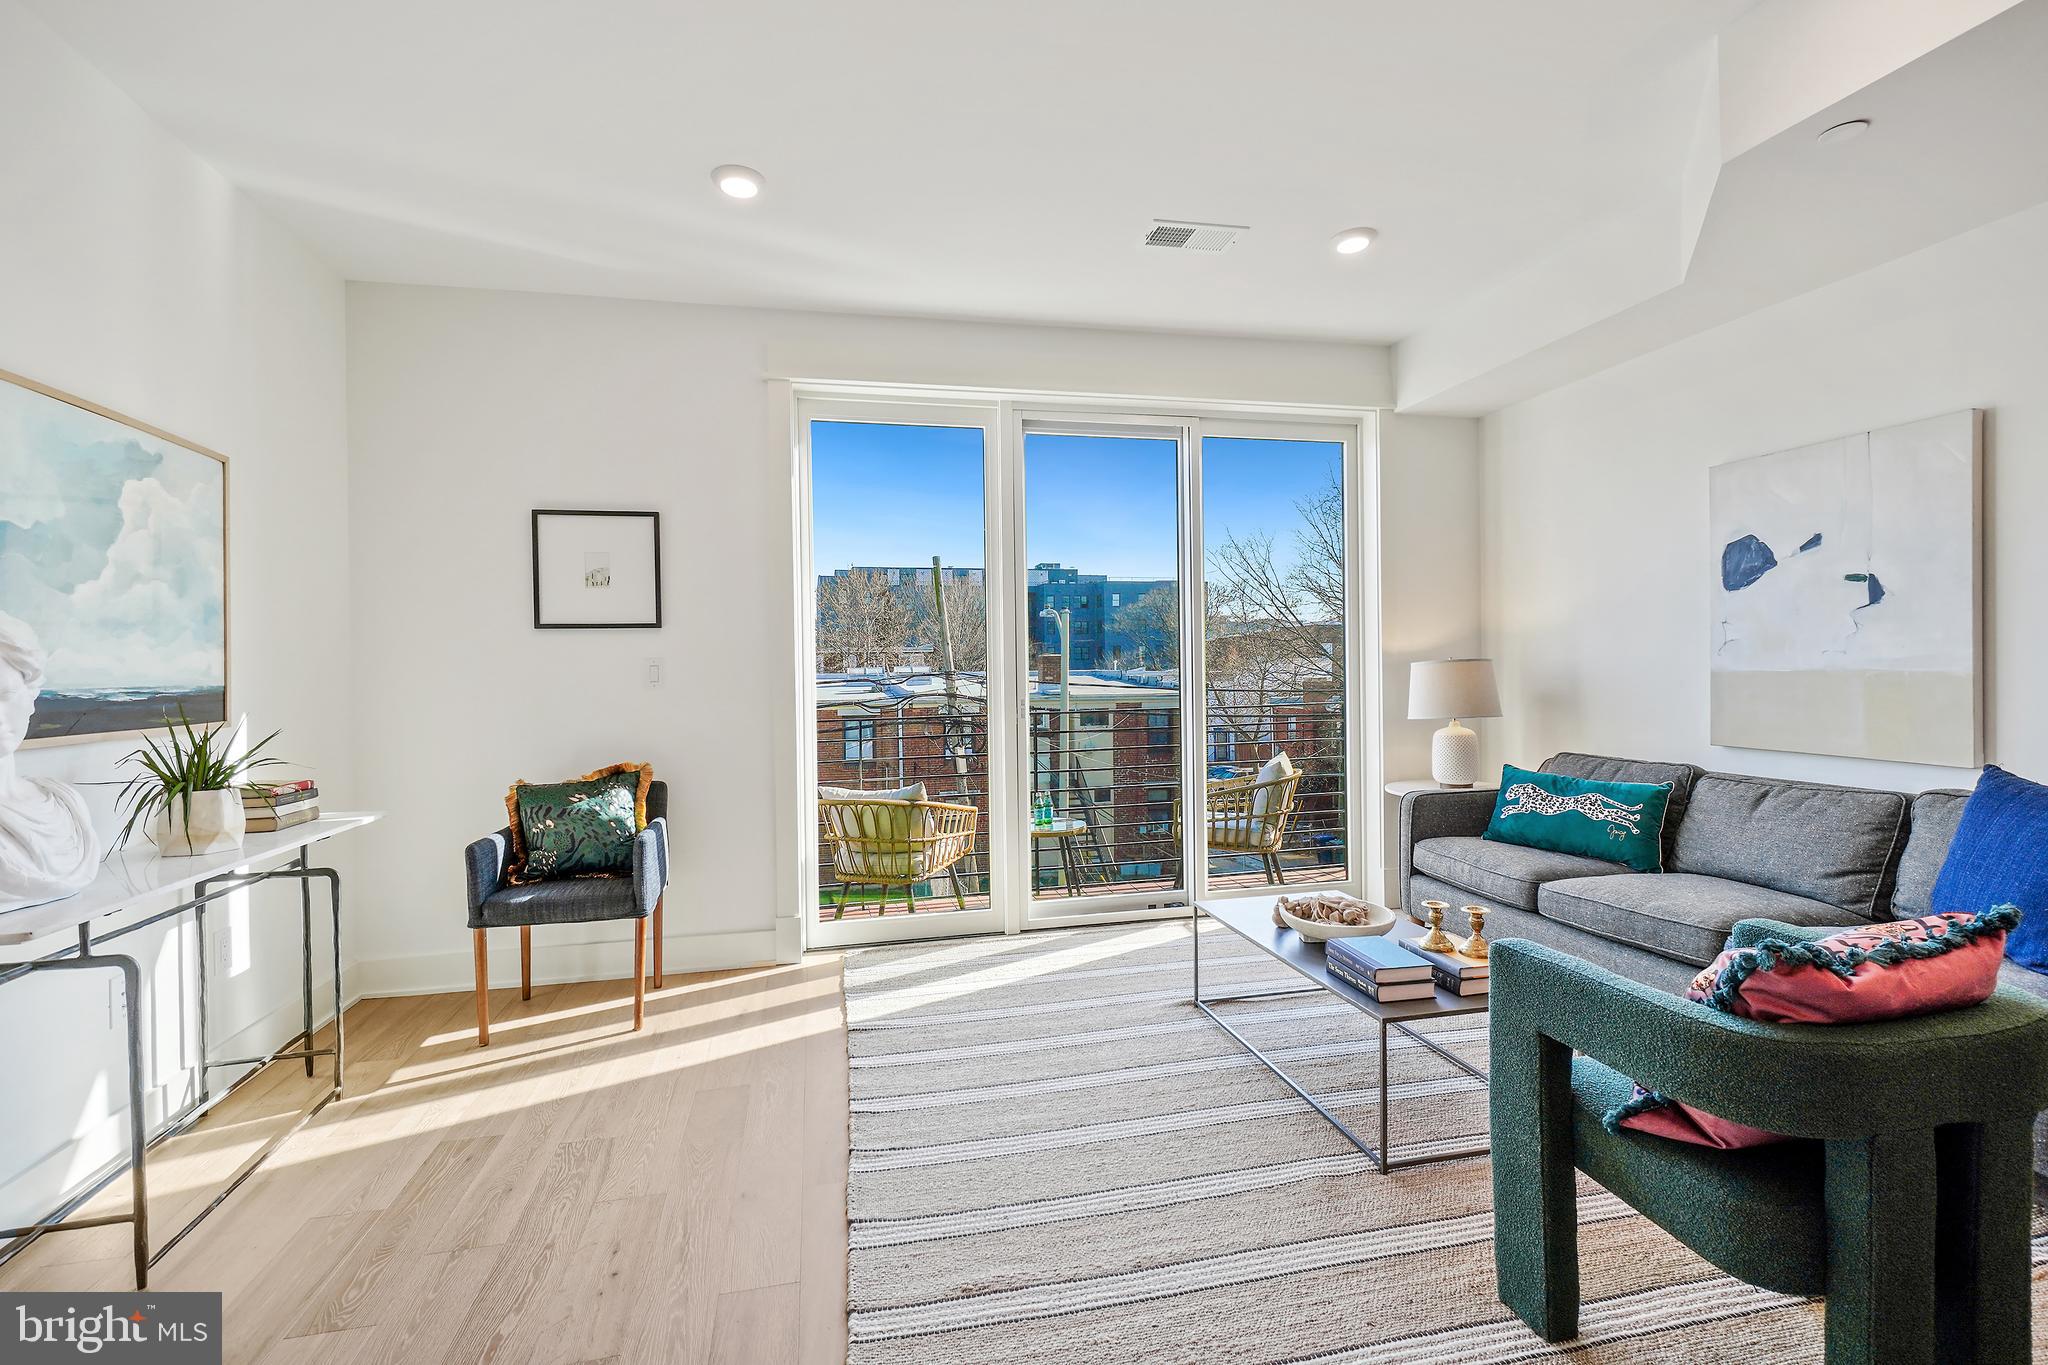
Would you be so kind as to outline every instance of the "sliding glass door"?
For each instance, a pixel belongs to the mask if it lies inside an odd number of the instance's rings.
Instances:
[[[1192,899],[1324,886],[1363,890],[1360,743],[1351,721],[1358,685],[1361,423],[1302,424],[1187,415],[816,399],[799,404],[801,476],[808,533],[806,810],[815,813],[808,943],[819,946],[1183,912]]]
[[[988,545],[992,538],[990,430],[979,410],[854,408],[808,415],[801,430],[810,522],[812,699],[810,747],[816,816],[816,870],[810,906],[813,945],[1000,930],[1006,921],[996,898],[994,816],[1003,806],[990,744]]]
[[[1205,596],[1203,667],[1209,819],[1205,867],[1208,892],[1346,883],[1354,880],[1347,679],[1350,576],[1346,573],[1353,520],[1347,516],[1347,446],[1343,433],[1324,428],[1207,424],[1200,442]]]
[[[1021,779],[1029,784],[1020,837],[1028,840],[1030,913],[1033,920],[1185,905],[1183,737],[1187,729],[1179,680],[1186,606],[1182,576],[1182,490],[1189,428],[1169,419],[1117,419],[1027,416],[1021,424],[1022,567],[1009,588],[1026,644],[1018,675],[1029,717]]]

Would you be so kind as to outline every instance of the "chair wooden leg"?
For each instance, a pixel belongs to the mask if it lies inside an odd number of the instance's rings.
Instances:
[[[488,973],[486,932],[482,927],[473,930],[478,1046],[486,1046],[489,1041],[488,1012]]]
[[[1284,869],[1279,861],[1277,853],[1267,853],[1266,859],[1274,884],[1285,885]]]
[[[962,911],[966,909],[960,878],[957,873],[949,872],[948,877],[958,909]]]
[[[646,957],[648,922],[645,917],[634,920],[634,953],[633,976],[634,997],[633,1004],[633,1029],[636,1033],[643,1028],[646,984]]]
[[[657,990],[664,987],[664,937],[663,918],[664,894],[658,897],[653,913],[652,929],[653,941],[653,985]]]
[[[520,931],[521,973],[521,997],[523,1001],[531,1001],[531,926],[521,925]]]
[[[914,883],[904,885],[904,890],[907,912],[915,915],[916,909],[914,891]]]

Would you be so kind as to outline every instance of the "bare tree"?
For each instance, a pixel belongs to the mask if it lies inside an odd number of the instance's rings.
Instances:
[[[987,642],[985,585],[968,577],[946,576],[940,580],[939,590],[944,596],[945,611],[952,641],[954,666],[962,672],[983,672],[986,667]],[[930,652],[936,664],[940,656],[939,626],[934,604],[927,594],[919,593],[920,610],[913,641],[919,648]]]
[[[1140,653],[1145,666],[1157,669],[1175,669],[1179,662],[1179,603],[1177,589],[1162,586],[1150,590],[1120,608],[1114,620],[1115,629],[1130,638]]]
[[[873,668],[892,669],[904,664],[912,642],[917,617],[912,601],[882,573],[864,569],[854,569],[828,577],[818,586],[817,667],[850,670]]]
[[[1276,653],[1294,661],[1302,676],[1342,682],[1341,628],[1345,601],[1343,552],[1345,541],[1344,504],[1341,484],[1334,473],[1322,489],[1295,504],[1302,518],[1293,529],[1294,563],[1283,571],[1277,560],[1270,532],[1228,533],[1215,555],[1208,593],[1213,614],[1223,618],[1225,634],[1253,633],[1272,637]]]
[[[1211,724],[1224,726],[1239,740],[1252,743],[1269,738],[1277,705],[1284,695],[1300,692],[1304,670],[1293,654],[1293,642],[1284,633],[1248,631],[1210,637],[1204,663],[1204,684],[1208,697]]]

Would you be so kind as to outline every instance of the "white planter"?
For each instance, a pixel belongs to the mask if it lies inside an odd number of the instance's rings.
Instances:
[[[186,804],[184,798],[172,798],[167,810],[158,815],[151,826],[151,837],[161,854],[167,856],[194,856],[239,848],[245,839],[245,817],[241,794],[233,789],[191,793],[188,826]]]

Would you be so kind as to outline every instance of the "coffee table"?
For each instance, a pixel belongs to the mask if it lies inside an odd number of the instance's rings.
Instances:
[[[1272,922],[1276,895],[1200,902],[1193,908],[1193,1004],[1315,1109],[1385,1175],[1395,1169],[1484,1155],[1490,1150],[1487,1144],[1402,1158],[1393,1157],[1389,1135],[1388,1030],[1399,1031],[1484,1083],[1488,1075],[1410,1026],[1424,1020],[1485,1013],[1489,996],[1459,996],[1439,988],[1432,997],[1383,1003],[1329,973],[1322,944],[1304,941],[1296,932]],[[1298,996],[1324,991],[1377,1023],[1379,1064],[1378,1145],[1370,1144],[1213,1009],[1214,1005]],[[1207,916],[1306,980],[1310,984],[1222,996],[1203,996],[1201,988],[1201,917]],[[1412,944],[1426,931],[1397,911],[1397,925],[1388,938]]]

